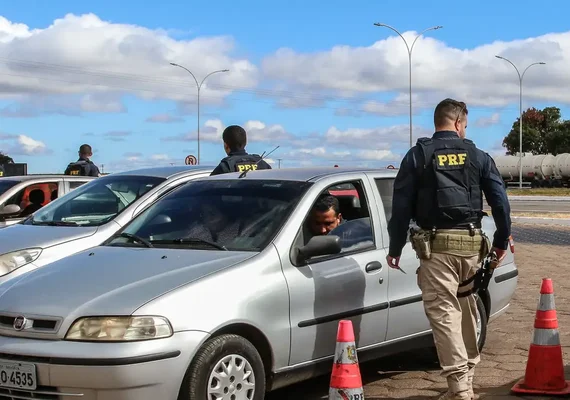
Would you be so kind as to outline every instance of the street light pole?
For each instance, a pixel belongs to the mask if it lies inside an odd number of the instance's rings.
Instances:
[[[522,102],[523,90],[522,88],[524,75],[529,68],[535,65],[545,65],[545,62],[536,62],[531,64],[526,67],[521,75],[516,65],[506,58],[501,56],[496,55],[495,57],[506,61],[512,65],[515,69],[518,75],[519,79],[519,188],[522,189],[522,171],[523,167],[522,165],[523,143],[523,135],[522,131],[523,119]]]
[[[432,30],[437,30],[443,28],[443,26],[436,26],[428,28],[418,34],[414,40],[411,46],[409,46],[406,40],[400,32],[391,26],[381,23],[374,23],[375,26],[384,27],[390,29],[400,36],[404,42],[406,46],[408,52],[409,64],[409,115],[410,145],[410,149],[413,145],[412,122],[412,52],[415,44],[418,38],[422,36],[426,32]]]
[[[229,72],[229,69],[218,70],[211,72],[204,77],[199,84],[198,81],[193,73],[187,68],[181,65],[171,62],[170,65],[178,67],[183,69],[187,71],[193,78],[196,84],[197,88],[197,164],[200,165],[200,94],[202,85],[207,78],[212,75],[216,73]]]

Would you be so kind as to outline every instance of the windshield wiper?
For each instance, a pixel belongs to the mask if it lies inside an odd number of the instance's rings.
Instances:
[[[165,239],[153,240],[150,242],[157,244],[188,244],[203,243],[220,250],[229,251],[226,247],[220,244],[207,240],[199,238],[193,237],[186,237],[188,238]]]
[[[37,221],[32,219],[31,221],[32,225],[54,226],[77,226],[79,225],[75,222],[67,221]]]
[[[149,248],[153,248],[154,247],[151,242],[137,235],[126,232],[123,232],[117,235],[114,235],[114,237],[121,237],[130,239],[134,241],[134,242],[138,242],[144,245]]]

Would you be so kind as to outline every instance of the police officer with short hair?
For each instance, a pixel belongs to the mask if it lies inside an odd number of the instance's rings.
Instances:
[[[67,167],[64,173],[65,175],[80,176],[89,176],[98,177],[100,176],[100,172],[98,168],[90,159],[92,155],[92,150],[91,146],[87,144],[82,144],[79,149],[79,159],[75,162],[70,163]]]
[[[415,146],[405,155],[394,183],[392,216],[388,226],[390,244],[387,260],[390,267],[399,269],[399,259],[409,231],[412,245],[420,260],[417,281],[421,291],[425,313],[431,325],[443,376],[447,377],[448,391],[440,399],[474,400],[472,383],[475,365],[480,361],[476,328],[476,301],[473,294],[458,298],[459,284],[475,274],[481,262],[492,250],[496,253],[499,263],[505,257],[511,230],[510,208],[504,184],[493,160],[488,154],[478,149],[472,141],[465,138],[468,111],[465,103],[448,98],[440,102],[435,109],[434,118],[435,132],[431,138],[420,138]],[[496,228],[492,244],[481,229],[483,201],[482,192],[491,208]],[[413,218],[418,227],[410,229],[410,222]]]
[[[249,154],[244,150],[247,143],[247,136],[245,131],[241,126],[235,125],[231,125],[224,130],[222,136],[224,147],[227,157],[223,158],[217,167],[212,171],[211,176],[225,173],[236,172],[241,172],[249,170],[266,169],[271,169],[271,166],[266,162],[258,154]]]

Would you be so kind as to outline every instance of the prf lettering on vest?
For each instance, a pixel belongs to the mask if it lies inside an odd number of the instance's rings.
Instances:
[[[70,173],[70,175],[79,175],[79,171],[77,170],[71,170]]]
[[[438,161],[439,166],[451,166],[464,165],[467,157],[467,153],[459,153],[457,154],[441,154],[437,155]]]
[[[257,164],[239,164],[237,165],[238,169],[238,172],[241,172],[249,170],[257,170],[258,166]]]

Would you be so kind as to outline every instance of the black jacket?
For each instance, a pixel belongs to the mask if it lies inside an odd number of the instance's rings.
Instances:
[[[416,145],[408,151],[402,161],[395,181],[392,205],[392,216],[388,224],[388,231],[390,239],[389,255],[393,257],[400,256],[409,232],[410,221],[415,218],[414,214],[416,209],[418,181],[417,167],[424,164],[423,154],[420,148]],[[481,167],[480,172],[480,186],[490,207],[497,228],[493,240],[493,247],[507,250],[511,229],[510,207],[504,183],[492,157],[479,149],[476,149],[478,163]],[[432,139],[443,139],[457,137],[457,133],[452,131],[440,131],[433,134]]]

